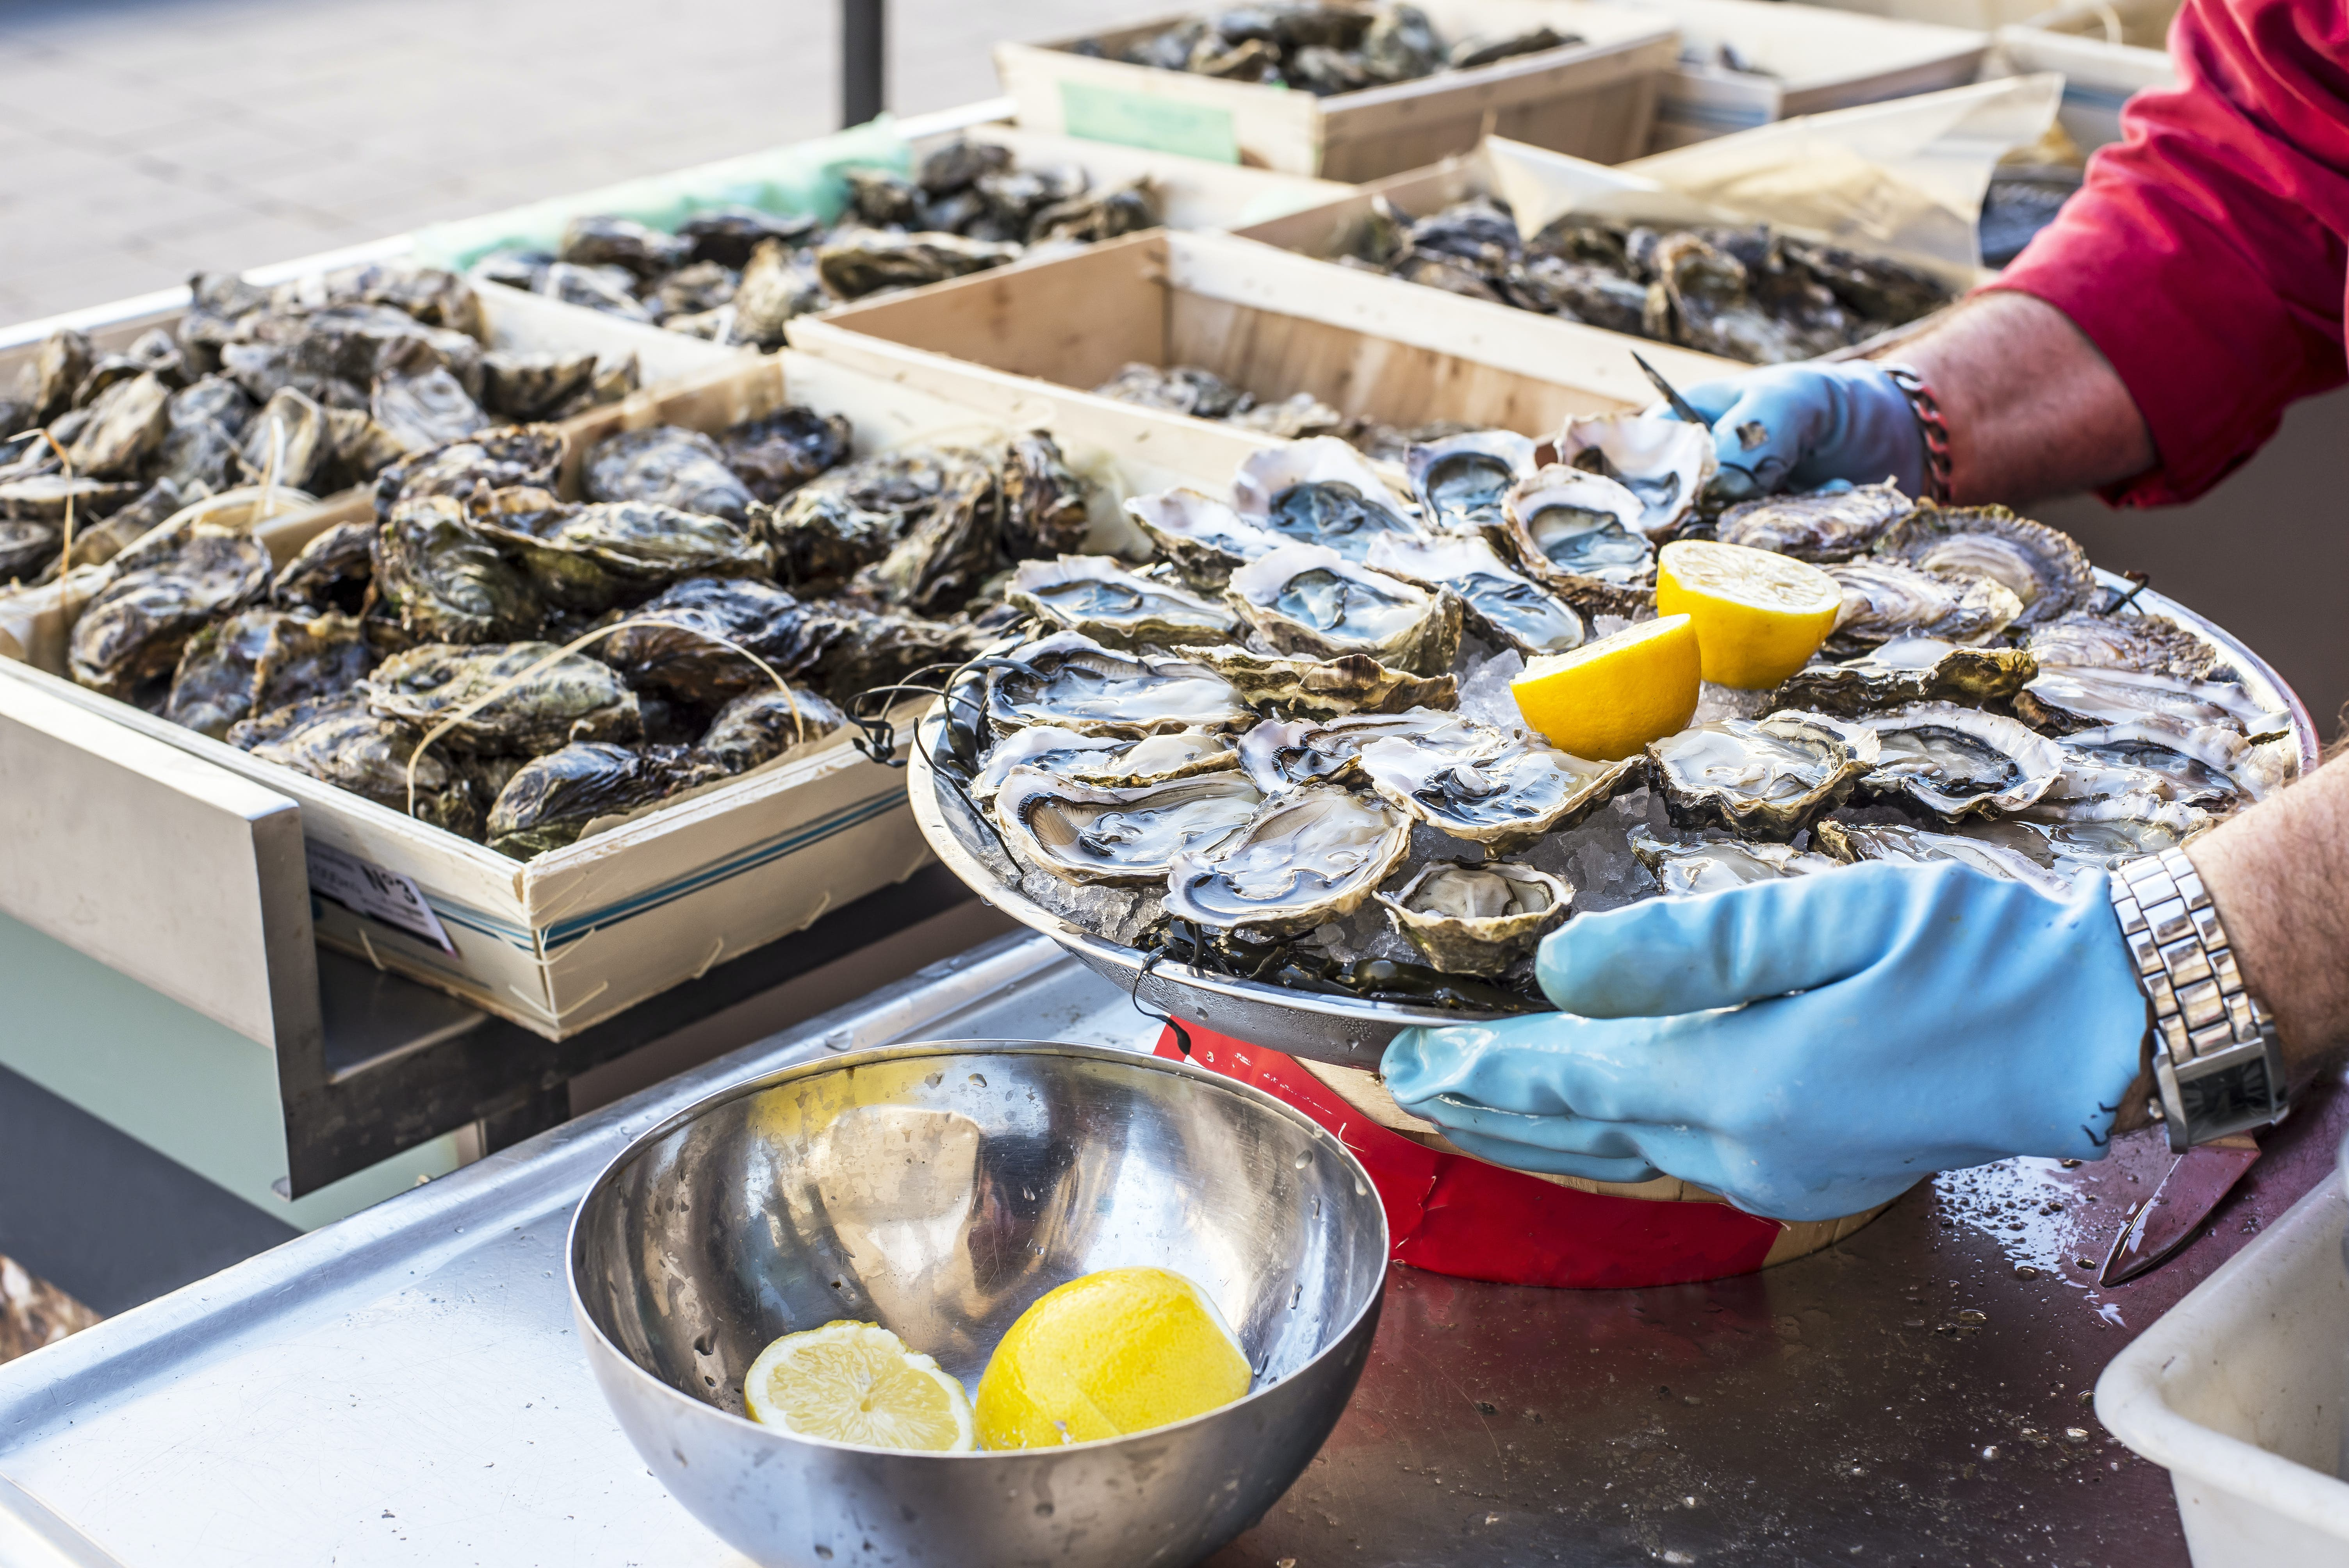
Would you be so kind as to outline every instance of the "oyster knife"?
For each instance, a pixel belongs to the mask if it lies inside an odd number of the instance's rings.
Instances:
[[[2240,1178],[2261,1157],[2260,1146],[2250,1134],[2236,1134],[2191,1149],[2178,1156],[2151,1197],[2128,1217],[2113,1243],[2098,1277],[2101,1285],[2111,1287],[2150,1272],[2183,1248]]]

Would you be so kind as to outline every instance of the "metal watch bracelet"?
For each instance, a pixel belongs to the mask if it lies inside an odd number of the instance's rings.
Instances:
[[[1923,439],[1926,458],[1924,474],[1927,494],[1924,499],[1944,505],[1951,501],[1952,461],[1949,432],[1936,397],[1919,370],[1903,363],[1885,361],[1878,366],[1907,399]]]
[[[2225,931],[2197,872],[2182,851],[2172,849],[2118,867],[2111,874],[2109,893],[2142,988],[2151,1005],[2155,1092],[2147,1110],[2166,1125],[2175,1151],[2278,1120],[2288,1108],[2289,1091],[2278,1035],[2265,1010],[2245,987]]]

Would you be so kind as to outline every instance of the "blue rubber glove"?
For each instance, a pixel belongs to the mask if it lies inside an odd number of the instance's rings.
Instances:
[[[1741,469],[1751,476],[1754,494],[1811,490],[1838,479],[1863,485],[1890,479],[1911,498],[1924,494],[1926,451],[1922,432],[1904,394],[1875,363],[1855,362],[1780,365],[1684,389],[1685,400],[1712,422],[1717,462],[1723,469]],[[1648,412],[1670,418],[1671,408],[1659,405]]]
[[[1744,1210],[1775,1218],[1813,1221],[1858,1212],[1889,1200],[1930,1172],[2021,1155],[2100,1159],[2125,1090],[2137,1074],[2147,1013],[2100,872],[2086,878],[2067,903],[1953,861],[1922,865],[1873,863],[1583,915],[1545,939],[1537,960],[1540,986],[1563,1011],[1480,1025],[1404,1031],[1390,1045],[1381,1066],[1387,1087],[1405,1110],[1436,1123],[1465,1150],[1507,1166],[1611,1181],[1638,1181],[1664,1172],[1724,1194]]]

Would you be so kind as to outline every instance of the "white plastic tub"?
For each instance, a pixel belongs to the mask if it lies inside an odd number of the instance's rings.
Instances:
[[[2345,1407],[2349,1407],[2349,1274],[2344,1267],[2344,1229],[2349,1208],[2338,1180],[2321,1186],[2181,1301],[2109,1365],[2095,1387],[2095,1409],[2106,1428],[2137,1453],[2169,1469],[2195,1568],[2334,1568],[2349,1560],[2349,1483],[2339,1479]]]

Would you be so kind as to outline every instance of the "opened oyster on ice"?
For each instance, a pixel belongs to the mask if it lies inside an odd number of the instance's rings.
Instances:
[[[1438,862],[1423,869],[1393,894],[1376,894],[1399,932],[1438,970],[1493,976],[1531,954],[1542,936],[1566,922],[1574,891],[1569,884],[1533,868],[1506,861],[1476,863]]]

